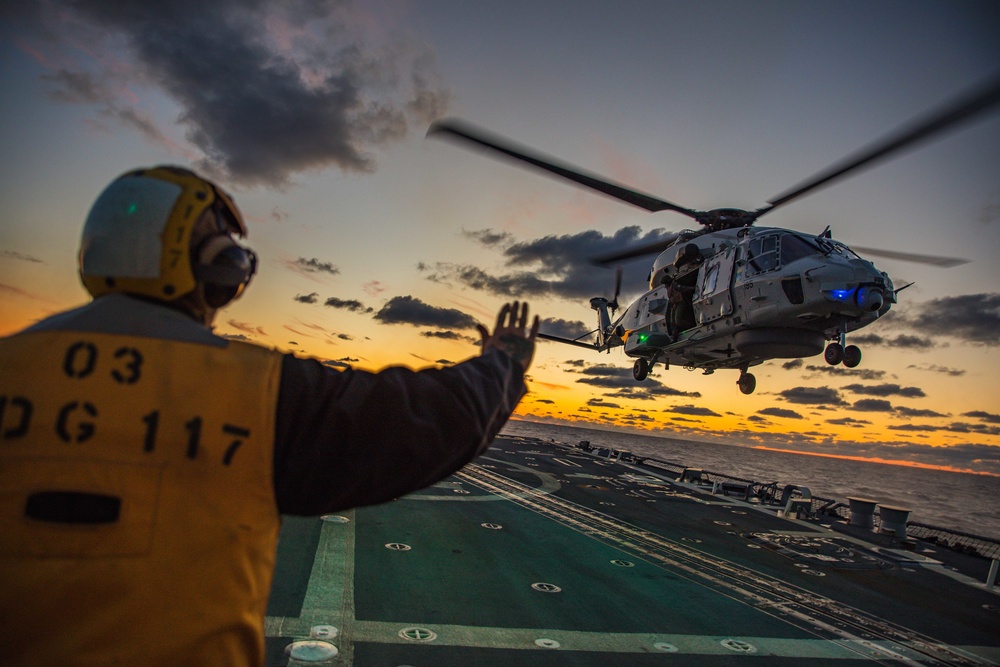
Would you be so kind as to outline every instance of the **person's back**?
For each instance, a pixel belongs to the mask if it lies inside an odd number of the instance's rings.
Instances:
[[[186,337],[181,313],[110,294],[55,325],[47,323],[0,342],[4,435],[0,455],[4,481],[0,539],[0,617],[4,618],[0,653],[6,660],[19,653],[20,638],[52,637],[26,646],[18,663],[56,664],[68,655],[75,664],[145,664],[157,650],[177,658],[180,664],[258,664],[264,647],[256,640],[267,601],[279,522],[272,481],[273,433],[281,356],[259,347],[216,339],[225,346],[210,343],[192,320]],[[130,335],[133,323],[173,328],[174,339]],[[106,331],[78,329],[79,322],[91,317],[101,311]],[[197,599],[196,608],[177,602]],[[210,599],[201,594],[207,588],[216,592]]]
[[[169,221],[184,233],[196,286],[181,304],[163,300],[163,294],[191,277],[132,268],[132,276],[94,275],[85,261],[89,242],[103,265],[126,266],[130,257],[100,246],[107,220],[85,226],[83,278],[96,300],[88,305],[54,316],[0,342],[0,619],[0,656],[14,664],[251,665],[263,662],[263,622],[273,569],[280,513],[315,513],[341,506],[379,502],[437,480],[475,456],[502,425],[524,390],[521,375],[530,359],[534,335],[523,337],[525,310],[519,324],[506,306],[492,338],[484,331],[484,355],[452,369],[422,373],[393,368],[382,373],[334,372],[315,362],[214,336],[207,327],[217,309],[239,294],[253,276],[254,256],[229,238],[243,223],[216,224],[178,223],[171,214]],[[399,407],[398,418],[412,425],[416,444],[387,433],[385,443],[364,442],[386,418],[371,408],[390,392],[414,394],[410,413]],[[154,174],[186,189],[177,202],[192,201],[189,190],[204,191],[188,172]],[[340,455],[345,470],[326,471],[314,462]],[[220,206],[233,207],[230,200],[210,185]],[[129,192],[141,195],[145,183],[132,179]],[[121,293],[115,285],[128,282],[139,295]],[[378,458],[409,457],[397,465]],[[375,457],[369,452],[372,444],[385,444]],[[452,435],[456,444],[433,444]],[[200,271],[198,262],[221,270]]]

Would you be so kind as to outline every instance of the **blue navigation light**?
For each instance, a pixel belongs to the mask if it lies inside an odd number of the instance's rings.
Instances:
[[[845,301],[850,300],[853,294],[854,290],[850,289],[836,289],[832,290],[827,290],[828,295],[835,300],[841,301]]]

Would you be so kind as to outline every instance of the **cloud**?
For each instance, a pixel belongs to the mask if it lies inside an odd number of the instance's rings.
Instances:
[[[917,387],[902,387],[897,384],[885,383],[879,385],[869,386],[858,384],[847,385],[842,389],[858,394],[883,397],[894,396],[900,396],[910,398],[921,398],[926,396],[925,392],[921,389]]]
[[[967,371],[963,369],[955,369],[933,364],[927,364],[923,365],[909,365],[907,369],[913,369],[944,374],[954,377],[959,377],[965,375]]]
[[[842,406],[848,404],[840,396],[838,390],[828,387],[796,387],[791,389],[785,390],[779,393],[782,398],[791,403],[810,405],[833,406]]]
[[[449,263],[437,263],[427,279],[447,283],[455,282],[475,290],[509,298],[538,297],[550,296],[559,298],[584,299],[601,294],[610,294],[614,284],[613,271],[596,268],[589,261],[595,257],[616,252],[635,245],[652,242],[663,237],[665,230],[655,229],[645,233],[637,226],[627,226],[608,236],[594,230],[559,236],[552,235],[529,241],[514,241],[509,235],[486,230],[469,235],[490,249],[502,243],[507,244],[501,255],[505,270],[498,272],[490,272],[478,266]],[[648,260],[644,259],[641,273],[645,276]]]
[[[688,404],[686,405],[673,406],[663,411],[665,412],[692,416],[711,416],[718,417],[722,415],[706,407],[696,406]]]
[[[899,334],[893,338],[889,338],[873,333],[851,336],[851,342],[860,345],[882,346],[916,350],[927,350],[932,349],[937,346],[932,339],[906,334]]]
[[[339,268],[330,262],[324,262],[316,258],[307,259],[300,257],[290,264],[295,270],[305,273],[326,273],[332,275],[338,275],[340,272]]]
[[[571,321],[558,318],[545,318],[540,321],[539,331],[549,334],[570,339],[575,339],[587,336],[592,331],[582,322],[577,320]]]
[[[860,420],[849,417],[842,417],[844,418],[830,419],[826,420],[826,423],[837,425],[850,426],[859,426],[871,424],[871,422],[867,420]]]
[[[307,295],[296,295],[294,298],[295,301],[308,304],[313,304],[317,303],[318,299],[318,293],[314,292]]]
[[[867,412],[893,412],[894,408],[890,402],[882,399],[861,399],[853,404],[852,409],[855,410]]]
[[[906,323],[926,333],[956,338],[976,344],[988,346],[1000,345],[1000,293],[980,293],[935,299],[920,305],[916,313],[903,318]]]
[[[632,374],[631,367],[602,364],[584,366],[577,370],[565,369],[569,372],[580,374],[585,376],[576,380],[576,382],[604,389],[615,390],[606,395],[616,397],[641,400],[654,400],[661,397],[672,396],[701,398],[700,392],[687,392],[669,387],[664,385],[653,377],[649,377],[641,383],[635,380]]]
[[[975,418],[991,423],[1000,424],[1000,415],[983,411],[972,411],[963,413],[963,416]]]
[[[864,380],[872,381],[881,379],[885,376],[886,372],[881,370],[869,369],[851,369],[841,366],[833,366],[807,365],[806,370],[814,374],[822,374],[836,376],[840,376],[855,377]]]
[[[199,3],[90,1],[53,0],[44,12],[26,12],[20,27],[61,39],[55,44],[38,41],[28,48],[71,52],[81,38],[70,27],[87,26],[89,62],[56,67],[47,77],[54,94],[65,101],[97,106],[102,115],[161,141],[163,134],[122,91],[154,89],[172,99],[179,108],[178,122],[185,130],[187,140],[204,154],[200,168],[249,184],[283,185],[297,172],[335,166],[345,171],[368,172],[375,170],[374,149],[400,141],[414,125],[422,128],[445,113],[451,93],[441,85],[430,52],[411,38],[391,40],[382,47],[373,43],[377,36],[368,26],[386,22],[349,3],[300,0],[276,3],[223,0]],[[68,56],[44,58],[48,62],[70,61]],[[48,25],[26,25],[30,20],[47,21]]]
[[[435,331],[424,331],[420,333],[421,336],[429,338],[433,338],[445,340],[450,340],[480,345],[481,339],[479,338],[461,334],[454,331],[446,330],[437,330]]]
[[[486,247],[491,248],[498,246],[508,246],[514,243],[514,237],[510,234],[506,232],[498,232],[488,229],[484,230],[472,231],[463,230],[462,234]]]
[[[895,414],[906,417],[946,417],[949,415],[928,409],[916,409],[903,406],[895,406]]]
[[[804,417],[796,411],[782,408],[770,407],[758,411],[758,414],[776,417],[798,419],[803,419]]]
[[[232,319],[227,320],[228,325],[242,332],[253,335],[267,335],[263,327],[254,327],[253,325]]]
[[[412,296],[397,296],[389,300],[373,317],[384,324],[408,324],[416,326],[428,326],[443,329],[466,329],[475,328],[477,323],[475,319],[463,312],[456,309],[442,308],[431,306]]]
[[[324,303],[324,306],[361,313],[369,313],[374,312],[374,309],[366,306],[358,300],[346,300],[335,297],[328,297]]]
[[[622,407],[620,404],[605,401],[599,398],[593,398],[587,401],[587,405],[593,407],[597,407],[619,409]]]
[[[804,361],[801,359],[795,359],[790,361],[782,363],[782,368],[787,370],[791,370],[800,368],[804,366]]]
[[[0,250],[0,258],[5,259],[11,259],[35,263],[44,263],[42,260],[26,254],[10,250]]]

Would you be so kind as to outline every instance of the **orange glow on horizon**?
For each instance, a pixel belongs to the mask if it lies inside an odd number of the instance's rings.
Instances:
[[[951,472],[1000,477],[993,473],[964,469],[941,465],[916,462],[909,461],[847,455],[831,454],[785,449],[753,444],[752,449],[762,450],[836,459],[850,460],[869,463],[875,463],[944,471]]]

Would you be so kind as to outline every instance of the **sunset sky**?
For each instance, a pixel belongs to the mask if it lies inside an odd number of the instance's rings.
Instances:
[[[447,365],[476,354],[476,321],[491,325],[504,301],[525,298],[552,334],[594,329],[588,298],[611,293],[614,271],[591,268],[585,260],[658,232],[691,228],[694,221],[671,212],[653,214],[424,135],[433,119],[456,116],[587,169],[689,208],[756,207],[882,135],[1000,72],[999,2],[567,1],[177,2],[42,1],[0,7],[0,146],[0,335],[10,334],[54,312],[86,302],[75,260],[82,223],[97,194],[112,178],[134,167],[168,163],[192,166],[230,190],[246,216],[261,268],[247,294],[218,317],[217,332],[355,368]],[[756,394],[740,394],[735,370],[710,375],[660,367],[640,385],[621,349],[604,354],[541,342],[517,418],[624,429],[676,437],[1000,473],[1000,109],[965,126],[785,207],[766,218],[766,224],[819,234],[829,224],[836,239],[861,246],[966,258],[970,263],[950,269],[874,259],[899,285],[913,281],[889,316],[848,338],[865,352],[859,368],[829,367],[820,356],[758,366]],[[651,258],[625,263],[623,303],[642,295]]]

